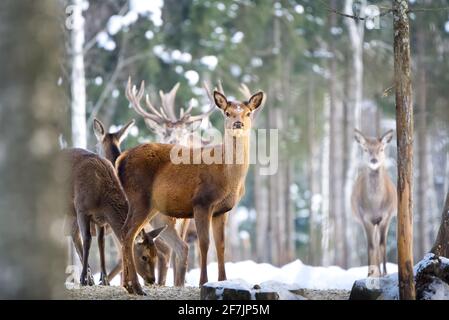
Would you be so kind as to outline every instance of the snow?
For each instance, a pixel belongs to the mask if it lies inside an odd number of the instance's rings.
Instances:
[[[241,42],[243,40],[244,36],[243,32],[239,31],[238,31],[232,36],[231,41],[232,43],[237,44]]]
[[[187,79],[190,86],[193,86],[197,84],[199,80],[199,75],[196,71],[192,70],[187,70],[184,75],[186,79]]]
[[[356,280],[367,278],[368,267],[364,266],[352,268],[346,270],[336,266],[323,267],[321,266],[311,266],[303,264],[300,260],[296,260],[279,268],[267,263],[257,263],[250,260],[232,263],[234,262],[230,262],[226,263],[226,271],[228,280],[242,279],[251,284],[258,284],[268,281],[275,281],[297,286],[306,289],[317,289],[322,290],[331,289],[350,290]],[[198,286],[200,275],[200,269],[193,269],[186,274],[186,286]],[[217,281],[218,277],[218,268],[216,262],[208,264],[208,275],[209,281]],[[173,286],[173,273],[170,268],[167,275],[167,286]],[[392,273],[397,272],[397,264],[387,263],[387,270]],[[120,285],[120,277],[116,277],[111,282],[112,285]],[[95,282],[99,278],[99,274],[95,274]],[[388,277],[397,277],[397,274],[393,274]]]
[[[271,265],[266,263],[257,263],[250,260],[233,263],[226,263],[226,271],[228,279],[244,279],[248,282],[253,284],[260,283],[267,281],[277,281],[289,284],[294,284],[302,288],[311,289],[338,289],[351,290],[352,286],[356,280],[366,278],[368,270],[367,266],[353,268],[346,270],[336,266],[324,267],[316,267],[303,264],[300,260],[296,260],[280,268]],[[186,276],[187,286],[197,286],[199,282],[200,269],[192,269]],[[208,272],[209,280],[214,281],[218,278],[218,270],[217,263],[212,263],[208,265]],[[388,263],[386,268],[391,272],[397,272],[397,265]],[[167,278],[167,284],[172,286],[173,280],[170,271]]]
[[[215,70],[216,67],[218,63],[218,58],[215,56],[209,55],[211,56],[205,56],[200,59],[200,62],[208,67],[208,69],[212,71]]]

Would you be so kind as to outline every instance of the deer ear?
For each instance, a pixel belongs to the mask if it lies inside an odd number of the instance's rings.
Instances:
[[[384,146],[385,145],[386,145],[391,142],[391,141],[393,137],[394,131],[392,130],[390,130],[386,132],[380,139],[380,140]]]
[[[355,129],[354,130],[354,138],[356,141],[358,143],[363,146],[366,144],[366,140],[363,134],[359,130]]]
[[[116,133],[116,137],[118,138],[119,143],[121,143],[127,136],[129,132],[129,131],[135,123],[135,120],[133,119],[124,126]]]
[[[221,93],[217,91],[214,91],[214,99],[215,103],[220,109],[224,110],[227,108],[228,104],[227,98]]]
[[[104,125],[99,120],[95,118],[93,122],[93,127],[95,135],[98,141],[101,141],[103,138],[105,134],[105,132]]]
[[[248,104],[249,108],[253,111],[257,109],[262,104],[264,97],[264,93],[261,91],[250,97]]]
[[[156,229],[155,229],[151,231],[147,234],[151,241],[155,241],[160,235],[167,227],[167,225],[164,226]]]
[[[137,242],[135,243],[141,244],[146,243],[147,240],[146,235],[144,230],[143,228],[141,232],[139,232],[139,233],[136,237],[135,241]]]

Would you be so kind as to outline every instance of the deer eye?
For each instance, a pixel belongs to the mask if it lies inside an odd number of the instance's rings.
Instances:
[[[246,114],[246,117],[250,117],[251,115],[250,111],[249,113]]]
[[[141,259],[145,262],[149,261],[147,260],[149,259],[145,256],[142,256]]]
[[[225,112],[225,115],[228,117],[230,117],[230,113],[229,112]]]

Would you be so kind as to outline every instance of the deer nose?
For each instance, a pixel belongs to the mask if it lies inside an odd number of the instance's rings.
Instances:
[[[233,124],[233,129],[239,129],[243,128],[244,124],[240,121],[238,121]]]
[[[377,159],[371,159],[370,161],[372,164],[376,164],[378,162]]]

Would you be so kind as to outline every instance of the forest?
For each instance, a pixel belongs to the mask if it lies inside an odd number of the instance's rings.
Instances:
[[[191,130],[203,135],[198,144],[205,148],[208,132],[227,132],[230,118],[238,119],[241,106],[250,110],[253,130],[265,129],[268,135],[264,156],[251,163],[242,182],[245,192],[226,215],[224,245],[227,279],[241,278],[253,284],[271,279],[317,290],[339,289],[347,299],[362,278],[379,275],[387,284],[384,294],[388,297],[390,276],[399,272],[399,291],[393,298],[415,298],[414,280],[418,299],[427,297],[416,271],[426,269],[439,257],[443,270],[449,253],[449,97],[449,3],[445,0],[150,0],[48,0],[30,3],[23,1],[5,1],[0,4],[0,61],[4,62],[0,84],[0,220],[1,243],[0,266],[8,267],[0,279],[7,292],[0,291],[0,297],[51,297],[68,294],[63,285],[72,271],[85,266],[66,231],[65,203],[69,166],[58,157],[62,149],[83,148],[108,158],[105,142],[108,132],[123,154],[111,161],[132,209],[137,207],[120,172],[131,166],[134,147],[148,143],[191,144]],[[173,253],[166,277],[168,286],[203,286],[203,258],[210,264],[209,281],[225,280],[213,239],[217,236],[213,222],[209,251],[203,251],[202,223],[195,212],[183,222],[188,253],[185,281],[179,274],[179,250],[170,246],[170,222],[155,222],[143,229],[155,237],[146,239],[160,251],[165,245]],[[122,255],[125,279],[131,262],[115,243],[113,235],[105,235],[105,258],[97,254],[101,244],[95,240],[109,228],[94,231],[89,260],[94,282],[104,281],[103,264],[109,273]],[[153,195],[165,194],[158,203],[183,202],[174,189],[192,193],[197,187],[180,170],[178,180],[156,179],[162,187],[153,190]],[[35,292],[27,286],[38,280],[32,273],[24,277],[23,282],[10,282],[17,266],[33,264],[48,281],[48,288]],[[261,175],[268,158],[274,171]],[[247,120],[242,118],[241,127],[231,123],[233,130],[247,128]],[[448,282],[439,297],[449,299]],[[306,281],[307,275],[322,278],[314,284]],[[39,239],[32,253],[26,242]],[[138,221],[128,215],[125,226]],[[74,222],[84,235],[80,218]],[[369,185],[374,172],[381,177]],[[79,283],[79,272],[69,280]],[[160,256],[157,276],[161,278]],[[245,101],[235,107],[231,101]],[[267,278],[254,276],[255,270]],[[17,251],[9,251],[12,242]]]

